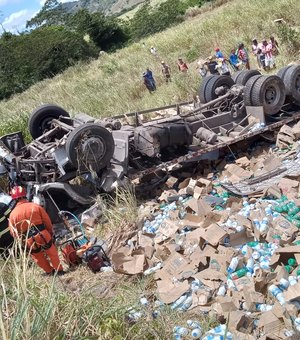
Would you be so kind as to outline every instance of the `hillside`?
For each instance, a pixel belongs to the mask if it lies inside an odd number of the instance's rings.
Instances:
[[[106,14],[114,14],[119,12],[130,8],[140,3],[144,2],[144,0],[100,0],[102,1],[96,0],[81,0],[77,1],[72,1],[63,3],[63,10],[70,14],[74,14],[77,11],[81,9],[86,9],[91,12],[96,12],[100,11]]]
[[[239,42],[243,40],[248,48],[253,37],[260,39],[278,33],[274,19],[281,17],[283,12],[285,20],[299,27],[300,19],[297,13],[298,6],[296,0],[279,0],[274,4],[272,0],[264,0],[264,4],[259,0],[255,0],[245,3],[241,0],[233,0],[212,11],[208,6],[204,7],[207,11],[175,27],[155,35],[144,40],[145,46],[141,42],[133,44],[112,54],[101,55],[98,59],[86,64],[80,64],[71,68],[55,78],[43,81],[33,86],[29,90],[6,101],[0,103],[1,117],[11,117],[1,124],[1,133],[21,128],[26,124],[27,115],[39,104],[52,102],[62,106],[72,113],[81,111],[96,116],[113,115],[125,112],[167,104],[190,99],[196,94],[200,81],[196,67],[196,61],[200,58],[204,58],[213,53],[213,49],[217,44],[226,53]],[[158,90],[153,94],[149,94],[142,83],[142,72],[149,66],[153,71],[157,80]],[[286,40],[279,39],[281,46],[281,54],[276,62],[278,67],[293,60],[294,56],[290,53]],[[172,83],[168,85],[164,84],[160,67],[160,59],[164,59],[172,68]],[[186,77],[178,73],[176,62],[180,55],[190,64],[190,70]],[[149,51],[151,45],[155,45],[158,50],[160,58],[155,58]],[[272,5],[272,11],[268,10]]]

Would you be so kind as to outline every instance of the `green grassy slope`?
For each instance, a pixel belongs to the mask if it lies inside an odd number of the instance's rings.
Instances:
[[[228,53],[232,46],[236,46],[239,41],[244,41],[248,47],[253,37],[260,39],[276,32],[277,27],[272,20],[284,16],[285,20],[295,26],[300,23],[298,12],[299,5],[297,0],[253,0],[245,2],[244,0],[234,0],[212,11],[206,12],[175,27],[144,40],[146,48],[140,43],[136,43],[113,54],[101,56],[89,64],[75,66],[53,79],[43,81],[33,86],[27,91],[8,100],[0,102],[0,115],[3,120],[0,129],[0,133],[24,127],[27,115],[37,106],[43,103],[56,103],[73,113],[81,111],[95,116],[112,115],[133,110],[147,108],[189,99],[196,94],[200,81],[196,68],[196,61],[213,53],[213,48],[217,45]],[[160,55],[171,67],[173,74],[173,82],[169,85],[164,84],[160,67],[160,58],[156,58],[149,53],[150,45],[156,45]],[[149,94],[142,83],[142,72],[147,67],[153,69],[158,85],[158,90],[153,94]],[[184,57],[190,64],[189,74],[185,76],[178,73],[176,63],[178,56]],[[282,41],[281,54],[278,58],[278,66],[291,61],[293,57],[289,53]]]

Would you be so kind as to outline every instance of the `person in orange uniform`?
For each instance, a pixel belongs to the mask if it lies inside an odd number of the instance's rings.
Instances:
[[[43,208],[37,204],[30,202],[26,199],[26,190],[20,186],[15,186],[11,192],[11,197],[17,201],[17,204],[10,214],[9,221],[10,232],[14,238],[21,238],[26,244],[27,248],[30,252],[31,256],[38,266],[42,268],[48,275],[55,274],[62,275],[65,273],[59,259],[58,251],[53,242],[53,227],[49,216]]]

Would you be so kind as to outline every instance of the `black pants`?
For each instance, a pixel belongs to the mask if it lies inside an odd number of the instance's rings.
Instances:
[[[4,257],[8,256],[9,252],[8,250],[12,247],[14,240],[9,231],[8,231],[0,237],[0,254],[3,258]],[[8,221],[6,218],[4,221],[0,222],[0,233],[6,229],[8,228]]]

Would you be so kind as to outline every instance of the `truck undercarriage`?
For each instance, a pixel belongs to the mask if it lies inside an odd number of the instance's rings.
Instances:
[[[42,197],[47,207],[48,195],[54,195],[61,205],[72,204],[89,205],[98,192],[112,192],[116,187],[133,181],[137,188],[144,191],[165,181],[169,173],[185,166],[190,166],[203,159],[218,159],[219,150],[256,136],[278,130],[281,126],[300,119],[300,66],[287,66],[279,71],[277,76],[263,76],[257,71],[240,71],[232,78],[228,76],[208,76],[204,78],[199,90],[200,102],[184,103],[161,108],[141,111],[103,119],[97,119],[82,113],[71,118],[67,111],[56,105],[44,105],[36,109],[30,116],[28,125],[33,141],[25,145],[21,131],[0,137],[1,174],[8,174],[12,183],[26,186],[31,194]],[[169,109],[169,115],[157,118],[157,111]]]

